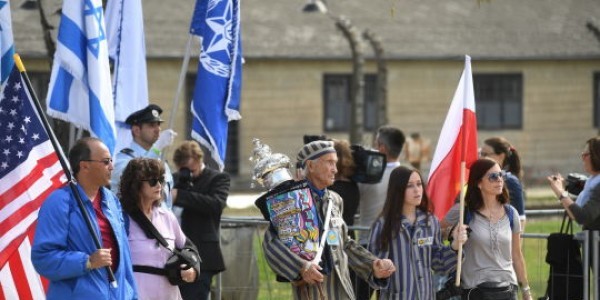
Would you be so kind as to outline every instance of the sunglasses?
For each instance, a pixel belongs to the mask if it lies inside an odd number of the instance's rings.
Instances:
[[[82,161],[91,162],[98,162],[102,163],[107,166],[112,163],[113,163],[113,160],[110,158],[105,158],[107,159],[98,160],[94,160],[90,159],[86,160],[82,160]]]
[[[499,179],[505,180],[506,176],[506,172],[504,171],[498,171],[500,172],[495,172],[488,174],[488,180],[491,182],[496,182],[501,180]]]
[[[148,182],[149,186],[152,187],[156,186],[159,182],[161,185],[165,183],[164,177],[159,177],[161,178],[156,178],[144,179],[140,181],[144,181]]]

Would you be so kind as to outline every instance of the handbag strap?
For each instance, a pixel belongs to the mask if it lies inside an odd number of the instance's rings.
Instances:
[[[566,209],[563,215],[563,218],[560,229],[560,233],[568,233],[573,234],[573,229],[572,220],[568,215]],[[565,225],[566,222],[566,227]]]
[[[167,242],[148,218],[137,208],[132,211],[128,213],[136,222],[144,232],[148,238],[153,238],[157,240],[160,244],[171,252],[176,253],[176,251],[170,249]]]

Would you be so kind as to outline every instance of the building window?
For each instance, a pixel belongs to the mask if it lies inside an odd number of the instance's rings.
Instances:
[[[595,128],[600,128],[600,72],[595,72],[593,78],[593,86],[594,90],[593,95],[594,119],[593,117],[594,124],[593,124]]]
[[[239,161],[240,157],[239,150],[239,121],[230,121],[228,124],[228,136],[224,171],[232,175],[239,175]],[[191,139],[191,132],[192,116],[190,108],[193,97],[194,90],[196,79],[196,74],[189,74],[186,79],[186,103],[186,111],[187,111],[184,122],[185,122],[185,128],[189,129],[185,134],[187,140]],[[207,148],[201,144],[201,148],[205,153],[205,163],[212,168],[218,169],[217,164],[212,160]]]
[[[350,131],[350,126],[351,105],[350,101],[352,80],[352,74],[326,74],[324,77],[324,131],[329,132],[335,132]],[[363,126],[365,130],[372,131],[376,129],[377,125],[377,93],[376,86],[377,76],[374,74],[366,74],[364,78],[363,97],[364,95],[363,118]]]
[[[476,105],[476,111],[478,128],[484,130],[517,129],[522,129],[523,93],[523,79],[522,74],[473,74]]]

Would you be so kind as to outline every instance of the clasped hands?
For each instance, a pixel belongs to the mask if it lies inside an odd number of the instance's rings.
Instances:
[[[305,268],[303,268],[301,272],[302,280],[309,284],[313,284],[323,282],[325,276],[319,271],[323,269],[318,265],[307,261]],[[388,278],[396,269],[393,263],[390,259],[376,259],[373,263],[373,271],[374,277],[379,279]]]

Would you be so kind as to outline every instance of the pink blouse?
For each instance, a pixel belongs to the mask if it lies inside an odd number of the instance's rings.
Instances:
[[[171,252],[163,247],[155,238],[148,238],[136,222],[130,218],[129,234],[128,238],[130,247],[132,264],[163,268]],[[144,300],[150,299],[163,300],[177,300],[182,299],[178,286],[171,285],[165,276],[151,274],[138,272],[134,272],[134,274],[137,286],[139,299]],[[155,207],[152,211],[152,223],[166,240],[171,250],[175,244],[179,249],[184,246],[186,238],[179,225],[173,213],[161,207]]]

